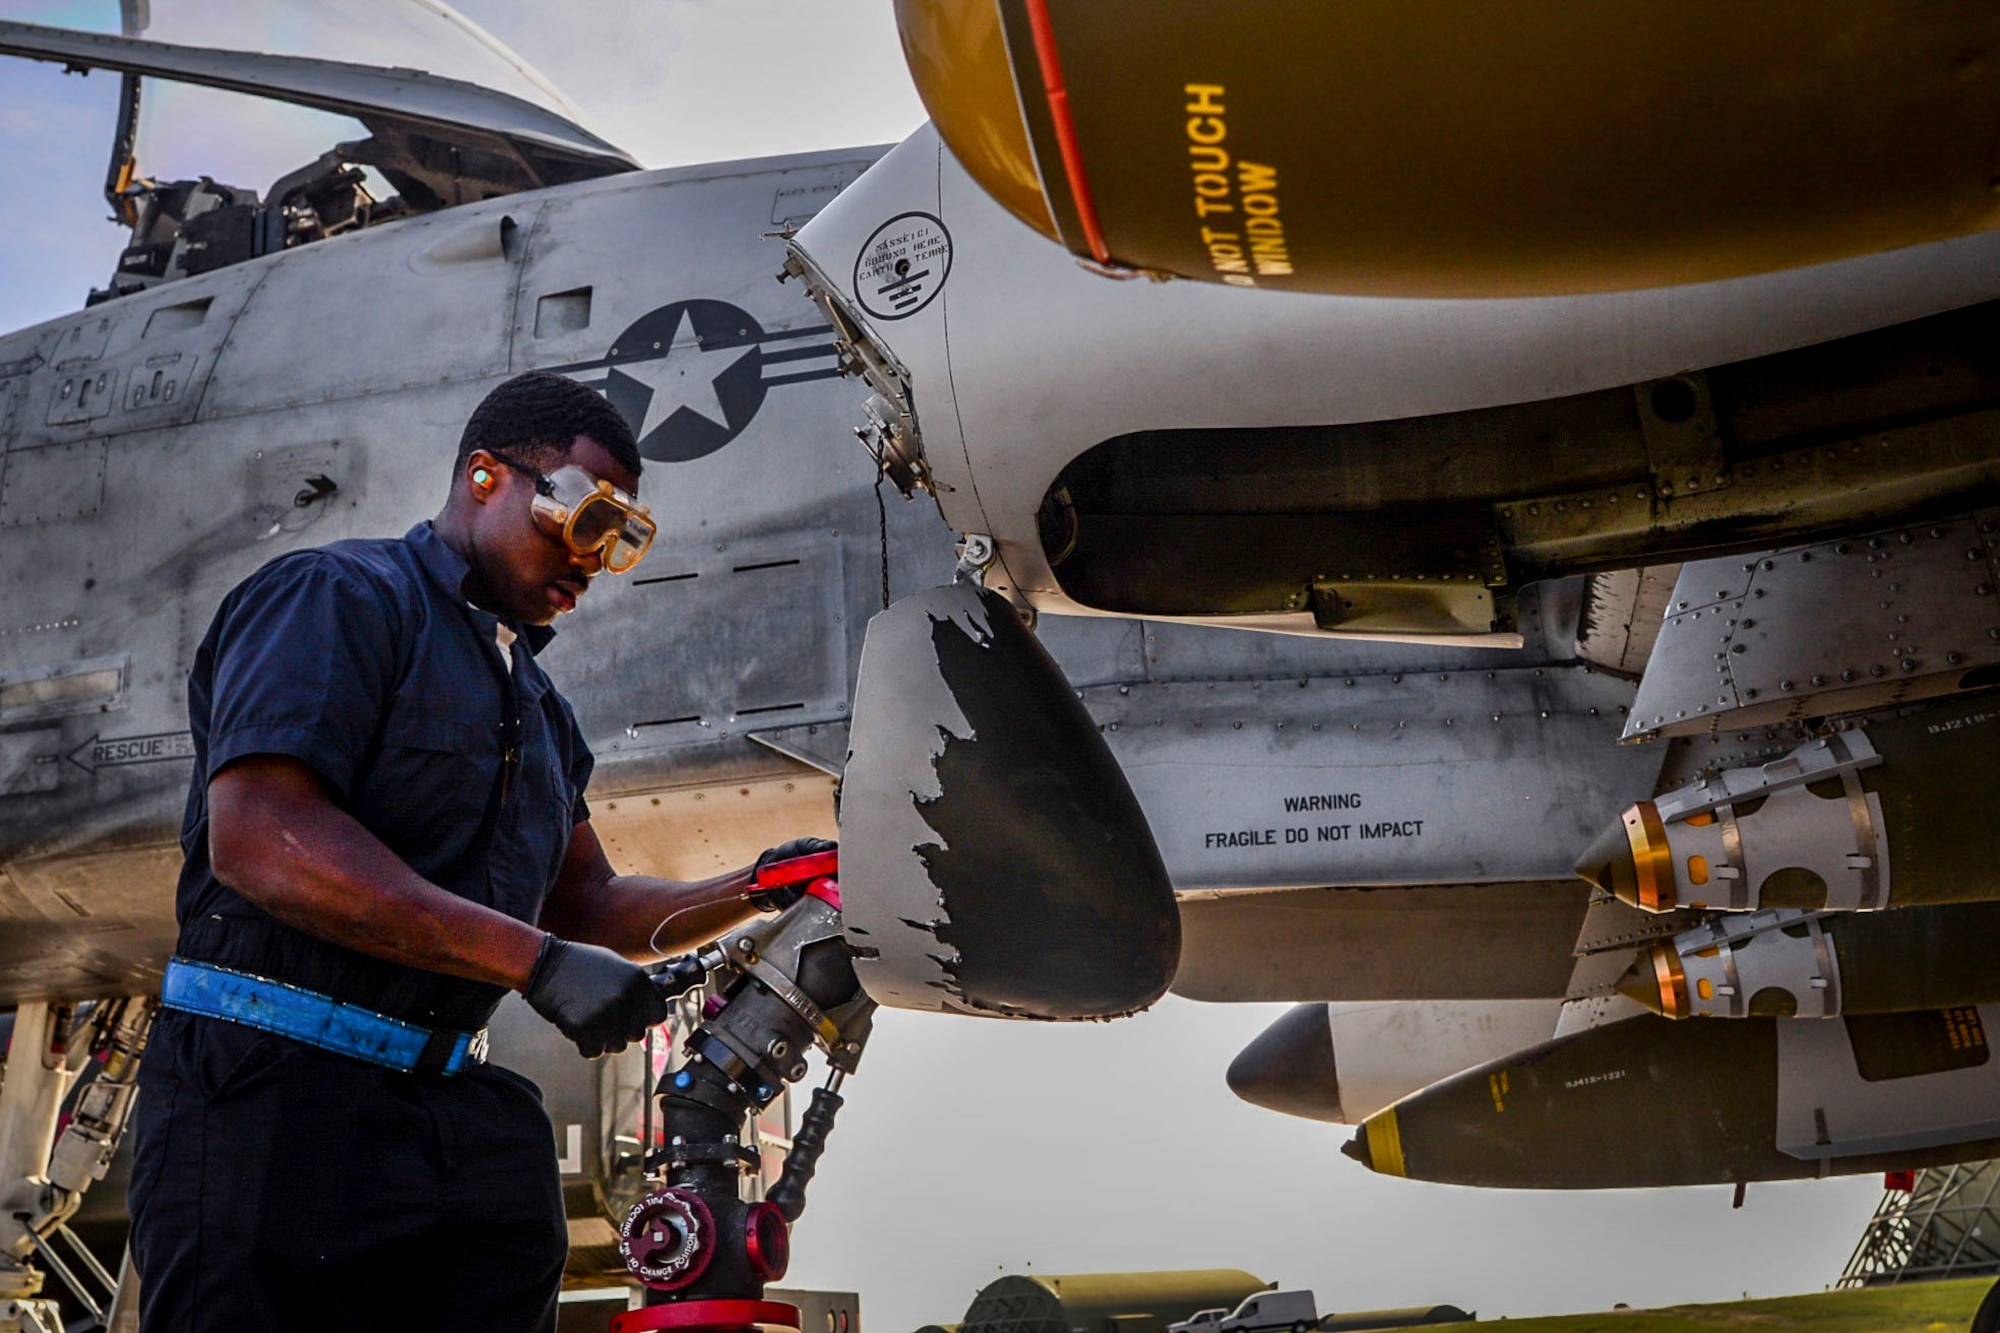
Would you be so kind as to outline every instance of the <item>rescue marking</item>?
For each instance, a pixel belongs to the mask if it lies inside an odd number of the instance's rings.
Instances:
[[[195,749],[190,731],[183,731],[114,738],[102,738],[95,735],[67,755],[69,761],[85,771],[93,773],[100,768],[162,762],[195,757]]]
[[[1190,83],[1183,86],[1185,123],[1193,214],[1201,223],[1198,233],[1212,268],[1226,284],[1257,287],[1259,277],[1290,276],[1293,270],[1279,197],[1279,174],[1275,167],[1234,157],[1226,145],[1228,131],[1225,84]]]
[[[899,320],[917,314],[938,296],[951,271],[952,241],[941,219],[924,212],[905,212],[885,221],[863,244],[855,262],[853,289],[864,311],[881,320]]]

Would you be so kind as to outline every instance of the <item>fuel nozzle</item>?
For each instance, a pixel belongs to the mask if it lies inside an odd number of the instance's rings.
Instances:
[[[718,960],[701,953],[691,953],[666,960],[649,968],[649,974],[663,999],[674,999],[703,983]]]
[[[803,1213],[806,1191],[842,1101],[837,1091],[864,1051],[874,1003],[861,988],[842,929],[834,849],[825,847],[761,867],[751,890],[790,894],[770,915],[731,931],[717,945],[658,965],[654,975],[663,994],[680,994],[709,976],[715,985],[698,1026],[683,1042],[686,1062],[663,1077],[656,1090],[667,1149],[647,1165],[665,1168],[648,1177],[653,1188],[626,1216],[620,1243],[628,1270],[648,1287],[648,1305],[754,1301],[786,1271],[790,1223]],[[822,1049],[834,1073],[804,1114],[779,1178],[764,1201],[749,1204],[741,1198],[742,1175],[760,1160],[741,1138],[744,1115],[769,1105],[781,1087],[805,1078],[811,1049]],[[695,1333],[707,1325],[644,1323],[629,1328],[677,1327]]]

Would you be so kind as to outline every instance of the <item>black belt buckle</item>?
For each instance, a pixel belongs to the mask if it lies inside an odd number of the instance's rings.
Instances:
[[[422,1074],[443,1074],[456,1045],[458,1034],[450,1030],[436,1029],[430,1032],[425,1044],[412,1068],[412,1072]]]
[[[433,1029],[410,1072],[421,1074],[462,1073],[471,1066],[485,1064],[488,1052],[488,1031],[484,1027],[470,1036],[463,1060],[456,1070],[449,1068],[451,1058],[462,1032],[445,1029]]]

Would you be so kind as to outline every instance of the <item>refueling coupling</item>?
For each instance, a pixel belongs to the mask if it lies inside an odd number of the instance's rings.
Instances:
[[[762,1299],[765,1284],[782,1278],[789,1263],[789,1229],[805,1209],[805,1192],[841,1101],[837,1089],[857,1065],[871,1028],[874,1003],[860,987],[843,933],[834,853],[826,853],[765,867],[759,887],[773,887],[795,873],[805,892],[790,908],[731,933],[701,953],[669,961],[655,970],[664,993],[678,996],[707,978],[715,986],[702,1022],[685,1042],[686,1063],[662,1078],[656,1089],[667,1144],[648,1160],[650,1190],[630,1209],[621,1228],[620,1252],[633,1275],[648,1288],[646,1308],[614,1317],[613,1333],[673,1327],[688,1333],[776,1325],[797,1328],[797,1311]],[[822,1052],[831,1074],[801,1122],[779,1180],[761,1202],[742,1199],[742,1179],[762,1168],[758,1150],[740,1141],[744,1120],[805,1076],[811,1047]]]

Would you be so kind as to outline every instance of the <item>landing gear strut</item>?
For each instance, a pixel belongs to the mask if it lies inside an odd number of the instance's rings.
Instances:
[[[648,1190],[623,1220],[620,1249],[629,1270],[647,1289],[645,1306],[613,1318],[613,1333],[671,1329],[686,1333],[737,1333],[751,1329],[798,1329],[797,1308],[763,1299],[765,1284],[782,1279],[789,1262],[789,1228],[804,1211],[806,1190],[840,1105],[839,1086],[858,1064],[876,1008],[858,983],[842,929],[834,853],[772,865],[760,875],[760,885],[804,884],[804,896],[783,912],[732,933],[705,951],[663,963],[656,973],[665,994],[678,995],[712,977],[717,987],[686,1047],[689,1061],[656,1086],[667,1145],[649,1160]],[[832,1071],[805,1114],[779,1179],[762,1202],[741,1199],[741,1177],[759,1166],[757,1150],[739,1142],[745,1115],[764,1107],[807,1073],[806,1052],[817,1045]]]
[[[136,1094],[136,1073],[157,1005],[149,998],[136,997],[96,1003],[80,1020],[72,1006],[33,1001],[17,1007],[0,1093],[0,1333],[58,1333],[62,1326],[57,1302],[41,1297],[45,1274],[53,1274],[94,1318],[104,1323],[118,1283],[67,1225],[92,1183],[103,1178],[125,1130]],[[69,1095],[86,1066],[97,1061],[95,1075],[72,1100]]]

